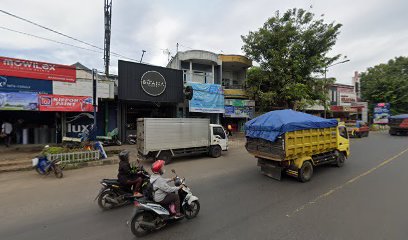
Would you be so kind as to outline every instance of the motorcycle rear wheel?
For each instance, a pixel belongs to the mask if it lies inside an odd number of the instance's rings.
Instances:
[[[137,237],[142,237],[146,235],[150,230],[142,226],[141,227],[141,222],[144,222],[153,223],[154,219],[155,218],[153,214],[149,212],[143,211],[134,215],[131,221],[131,230],[133,234]]]
[[[108,190],[101,193],[98,199],[98,203],[99,207],[103,210],[109,210],[117,206],[115,205],[117,204],[108,201],[106,198],[108,197],[111,198],[117,198],[117,194],[114,191]]]
[[[53,165],[55,166],[52,166],[52,170],[53,170],[55,175],[57,178],[61,178],[63,177],[63,173],[61,168],[57,165]]]
[[[184,208],[184,213],[186,218],[189,219],[195,218],[198,214],[200,210],[200,204],[198,200],[194,200],[188,207],[187,203],[183,208]]]

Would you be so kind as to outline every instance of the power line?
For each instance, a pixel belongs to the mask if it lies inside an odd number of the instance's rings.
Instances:
[[[95,45],[70,36],[60,32],[47,27],[39,24],[27,19],[16,15],[1,9],[0,8],[0,12],[23,21],[27,22],[36,26],[47,30],[62,36],[66,37],[70,39],[81,43],[98,49],[104,51],[104,49]],[[118,53],[112,52],[110,53],[113,54],[119,57],[125,58],[137,62],[138,60],[124,56]]]
[[[6,27],[0,26],[0,29],[3,29],[12,32],[17,33],[28,36],[56,43],[68,46],[73,47],[80,49],[97,53],[103,53],[102,51],[98,51],[93,49],[83,47],[67,43],[55,40],[52,39],[39,36],[24,32],[12,29]],[[137,62],[138,60],[131,58],[126,57],[121,55],[115,54],[117,53],[112,53],[112,55]]]

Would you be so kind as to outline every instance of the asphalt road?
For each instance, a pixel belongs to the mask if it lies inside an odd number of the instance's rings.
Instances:
[[[232,147],[229,152],[217,159],[202,157],[188,158],[176,160],[169,167],[176,169],[181,176],[185,176],[194,194],[200,198],[201,208],[199,216],[192,220],[184,220],[143,238],[146,239],[394,239],[408,239],[408,212],[407,208],[408,196],[408,175],[405,171],[408,167],[408,137],[390,137],[386,133],[372,133],[368,138],[353,139],[351,148],[352,155],[341,169],[329,166],[316,169],[312,182],[301,183],[290,177],[285,177],[280,181],[273,180],[260,174],[254,158],[247,153],[242,145]],[[8,173],[0,175],[0,239],[134,239],[126,223],[132,212],[132,206],[105,212],[100,211],[93,199],[99,190],[99,179],[116,176],[116,166],[104,166],[66,171],[64,179],[56,179],[52,176],[44,178],[38,176],[33,172]]]

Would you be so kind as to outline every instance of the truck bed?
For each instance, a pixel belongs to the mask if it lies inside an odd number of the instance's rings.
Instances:
[[[331,128],[310,129],[288,132],[281,136],[275,141],[273,142],[257,138],[247,138],[246,148],[248,152],[255,156],[255,157],[278,161],[290,160],[304,156],[312,156],[335,150],[337,146],[337,130],[336,126]]]

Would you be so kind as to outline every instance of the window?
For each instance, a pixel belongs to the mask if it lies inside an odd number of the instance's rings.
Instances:
[[[341,137],[348,139],[348,135],[347,131],[345,127],[339,127],[339,133]]]
[[[223,128],[219,127],[213,127],[213,134],[214,136],[218,135],[219,136],[223,139],[225,139],[226,138],[225,133]]]

